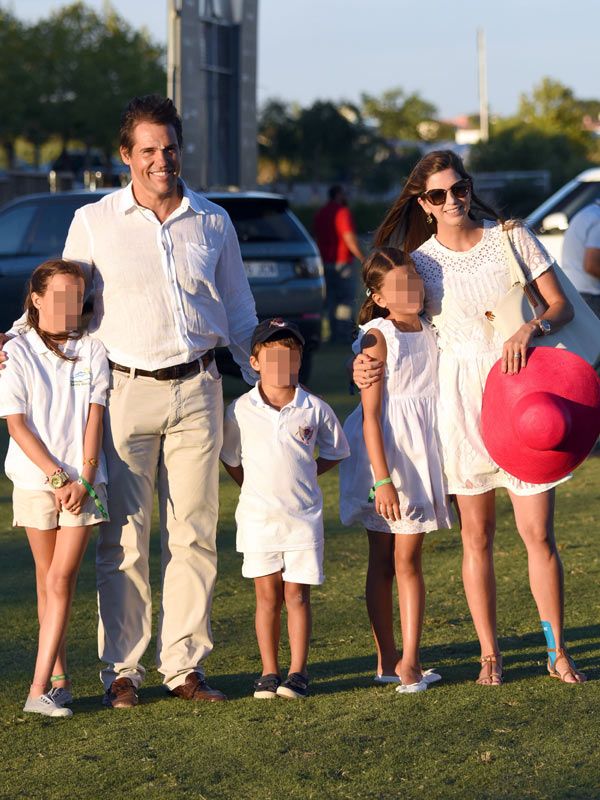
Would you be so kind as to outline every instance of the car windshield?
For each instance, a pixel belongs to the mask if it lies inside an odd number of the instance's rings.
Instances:
[[[279,242],[305,242],[305,237],[303,233],[287,210],[287,201],[278,199],[258,200],[250,198],[236,198],[212,197],[208,196],[210,200],[225,208],[231,218],[240,243]]]
[[[528,217],[527,222],[536,233],[543,233],[542,226],[545,217],[552,213],[564,213],[569,221],[580,210],[600,197],[600,181],[584,182],[573,180],[546,201]]]
[[[62,253],[69,227],[76,209],[87,203],[99,199],[90,193],[89,198],[78,194],[72,197],[44,199],[38,201],[32,200],[8,209],[0,215],[0,255],[26,255],[46,257]]]

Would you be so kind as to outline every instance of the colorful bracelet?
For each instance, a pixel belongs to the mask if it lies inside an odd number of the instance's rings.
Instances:
[[[378,481],[377,481],[369,491],[368,500],[370,503],[374,502],[376,489],[383,485],[392,484],[393,482],[390,477],[387,477]]]
[[[102,516],[105,520],[109,520],[109,516],[92,485],[85,479],[81,475],[78,480],[79,484],[84,486],[89,496],[93,499],[94,503],[100,512]]]
[[[94,468],[98,468],[99,464],[99,460],[97,458],[91,457],[93,458],[84,458],[83,460],[83,464],[84,466],[88,464]]]

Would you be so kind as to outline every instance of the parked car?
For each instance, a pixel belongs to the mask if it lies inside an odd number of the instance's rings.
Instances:
[[[206,193],[209,199],[225,208],[230,215],[238,236],[242,256],[256,304],[259,319],[280,315],[296,322],[302,331],[306,344],[301,377],[305,382],[310,371],[312,355],[321,342],[321,323],[325,289],[322,264],[315,242],[289,208],[285,196],[258,192],[228,193]],[[0,208],[0,330],[6,330],[21,313],[26,280],[33,268],[46,259],[61,254],[75,209],[98,200],[105,192],[75,191],[32,195],[20,198]],[[226,349],[217,355],[221,371],[240,374]]]
[[[564,234],[572,217],[582,208],[600,198],[600,168],[592,168],[581,173],[558,190],[528,216],[526,222],[542,242],[551,255],[560,263],[562,255],[562,249]]]

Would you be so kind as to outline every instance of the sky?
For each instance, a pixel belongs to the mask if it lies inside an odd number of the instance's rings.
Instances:
[[[600,4],[599,0],[386,0],[259,0],[259,60],[257,84],[259,104],[272,97],[307,105],[318,99],[359,101],[362,92],[377,95],[390,88],[400,87],[407,93],[417,92],[436,106],[443,119],[478,111],[476,31],[481,26],[486,37],[489,111],[503,115],[514,113],[521,93],[528,93],[546,75],[571,87],[578,98],[600,98],[600,48],[597,41],[600,28]],[[167,43],[167,0],[112,0],[111,6],[134,27],[146,27],[156,42]],[[0,5],[30,22],[66,4],[60,0],[0,0]],[[87,0],[87,4],[101,11],[107,0]]]

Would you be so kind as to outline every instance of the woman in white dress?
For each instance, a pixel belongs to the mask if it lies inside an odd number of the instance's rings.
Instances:
[[[455,495],[463,545],[463,584],[481,649],[481,669],[477,683],[493,687],[502,684],[502,661],[496,633],[496,590],[493,557],[495,525],[495,489],[506,488],[513,506],[516,525],[527,549],[530,583],[548,645],[548,672],[566,683],[585,681],[566,651],[563,636],[563,572],[554,537],[553,525],[555,484],[527,484],[509,475],[492,462],[482,441],[480,429],[481,401],[486,378],[492,365],[501,357],[504,373],[515,374],[526,365],[526,352],[534,337],[558,329],[572,318],[572,308],[562,292],[552,269],[553,260],[526,227],[512,224],[510,233],[522,266],[548,308],[537,320],[524,325],[504,343],[485,318],[485,312],[494,308],[510,287],[509,266],[503,241],[506,225],[473,193],[472,182],[460,158],[450,151],[434,151],[420,160],[411,173],[402,191],[376,233],[375,246],[401,246],[412,258],[425,286],[425,312],[438,332],[440,394],[438,416],[448,494]],[[354,376],[358,386],[367,386],[381,375],[382,366],[362,355],[356,358]]]

